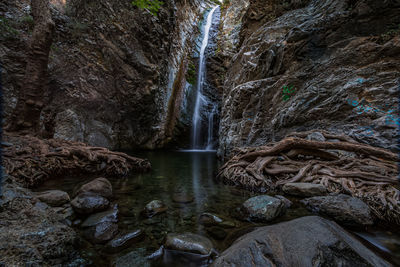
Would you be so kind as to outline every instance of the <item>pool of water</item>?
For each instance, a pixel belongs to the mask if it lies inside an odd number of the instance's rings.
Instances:
[[[132,175],[128,177],[118,178],[108,178],[113,186],[114,198],[113,202],[118,204],[119,212],[119,231],[123,233],[141,229],[145,234],[143,240],[124,250],[117,253],[110,253],[104,250],[102,245],[92,245],[88,242],[83,242],[81,251],[84,257],[92,262],[93,266],[110,266],[115,259],[136,250],[140,255],[150,255],[160,247],[166,234],[173,232],[179,233],[190,232],[206,236],[212,240],[217,251],[221,252],[232,244],[235,239],[261,225],[241,220],[237,209],[247,199],[256,194],[219,183],[215,179],[217,170],[219,166],[215,152],[183,151],[159,151],[154,152],[129,153],[134,156],[148,158],[152,165],[152,171],[148,173]],[[370,232],[359,232],[358,236],[373,245],[373,249],[393,262],[400,264],[400,250],[399,242],[400,238],[397,234],[385,235],[382,231],[374,229]],[[67,177],[63,179],[48,181],[37,190],[58,189],[71,193],[76,188],[96,177],[88,177],[77,179],[77,177]],[[223,233],[204,227],[198,222],[198,218],[204,212],[213,213],[225,218],[234,223],[236,227],[223,229]],[[168,206],[168,210],[151,218],[143,217],[141,213],[146,204],[153,200],[161,200]],[[285,214],[269,224],[280,222],[311,214],[294,199],[290,199],[295,203]],[[179,203],[176,199],[183,199],[192,202],[186,203]],[[168,266],[180,266],[177,262],[172,261]],[[153,266],[160,266],[161,262],[156,262]],[[132,263],[132,266],[143,266]]]

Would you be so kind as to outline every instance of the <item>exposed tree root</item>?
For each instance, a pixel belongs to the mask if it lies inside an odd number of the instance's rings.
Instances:
[[[315,141],[303,139],[314,131],[291,134],[297,137],[288,137],[273,145],[269,144],[265,146],[256,148],[241,148],[238,153],[222,166],[218,175],[223,181],[257,191],[279,191],[282,185],[291,182],[307,182],[323,184],[329,192],[346,193],[362,199],[367,203],[378,218],[400,224],[400,196],[397,164],[399,160],[397,155],[387,150],[358,143],[346,136],[339,136],[323,131],[319,131],[327,141]]]
[[[125,175],[132,171],[142,172],[150,170],[150,165],[149,161],[143,159],[132,157],[124,153],[111,151],[105,148],[99,147],[92,147],[83,143],[54,139],[43,140],[36,137],[6,134],[3,139],[13,145],[3,147],[3,163],[7,174],[13,176],[27,187],[34,187],[46,180],[68,174],[77,173],[86,173],[99,174],[107,176],[118,175]]]

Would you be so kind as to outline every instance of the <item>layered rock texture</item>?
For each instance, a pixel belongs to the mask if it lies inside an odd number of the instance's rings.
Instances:
[[[321,0],[271,1],[251,1],[243,18],[238,44],[237,52],[231,59],[231,63],[225,76],[223,103],[219,136],[220,146],[219,151],[221,155],[228,155],[236,147],[262,145],[269,141],[278,141],[288,133],[313,129],[325,129],[333,132],[346,134],[358,141],[396,151],[398,115],[398,92],[400,72],[400,59],[398,55],[400,48],[400,1],[383,1],[361,0],[356,1],[336,0]],[[227,36],[222,42],[226,45],[233,42]]]
[[[199,0],[182,1],[178,0],[165,1],[157,16],[153,16],[147,11],[136,8],[128,1],[87,1],[70,0],[66,1],[51,1],[52,16],[56,26],[55,38],[50,52],[49,73],[49,83],[43,86],[47,88],[46,106],[41,115],[42,128],[47,136],[75,141],[82,141],[91,145],[113,148],[154,148],[163,146],[172,138],[176,122],[180,115],[186,85],[185,74],[188,61],[198,29],[197,22],[202,12],[208,5]],[[26,57],[26,44],[33,26],[33,20],[30,14],[30,1],[25,0],[11,1],[7,0],[0,3],[1,30],[0,59],[4,65],[2,71],[3,77],[5,108],[5,115],[7,119],[15,105],[23,76]]]

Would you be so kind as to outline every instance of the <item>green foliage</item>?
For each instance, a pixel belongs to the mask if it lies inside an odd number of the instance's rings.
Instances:
[[[0,38],[10,39],[17,38],[19,34],[19,33],[16,29],[11,26],[11,22],[9,20],[4,17],[0,16]]]
[[[218,0],[212,0],[210,1],[217,5],[221,5],[221,2]]]
[[[29,31],[32,31],[34,27],[34,20],[32,16],[28,15],[24,16],[19,19],[19,23],[23,24],[21,25],[25,25],[27,26]]]
[[[295,89],[293,85],[289,85],[289,86],[286,85],[282,87],[282,95],[283,101],[287,101],[292,96],[292,94],[293,96],[296,91],[296,87]]]
[[[188,65],[188,69],[186,75],[186,81],[192,85],[196,85],[195,84],[197,80],[196,73],[196,68],[195,66],[191,61]]]
[[[79,38],[82,34],[86,32],[88,28],[89,28],[87,24],[81,23],[77,21],[74,20],[68,24],[68,26],[71,30],[71,33],[74,38]]]
[[[395,36],[399,34],[400,34],[400,24],[396,25],[392,25],[388,31],[387,32],[380,35],[380,40],[381,38],[382,43],[384,43],[388,41],[394,37]]]
[[[164,2],[157,0],[133,0],[131,4],[141,9],[145,9],[149,11],[153,16],[157,16],[159,10],[164,3]]]

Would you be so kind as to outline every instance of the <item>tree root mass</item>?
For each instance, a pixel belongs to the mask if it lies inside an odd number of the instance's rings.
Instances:
[[[31,188],[36,186],[47,180],[70,174],[98,174],[106,176],[116,176],[127,175],[130,171],[141,172],[150,170],[150,164],[148,160],[132,157],[124,153],[111,151],[105,148],[99,147],[92,147],[80,142],[75,142],[56,139],[40,139],[36,137],[6,134],[3,140],[13,145],[3,145],[3,163],[6,173],[14,177],[25,186]]]
[[[399,159],[397,155],[387,150],[359,143],[346,136],[339,136],[320,130],[326,141],[314,141],[305,139],[311,132],[295,133],[277,143],[255,148],[241,148],[238,153],[222,166],[218,175],[224,182],[244,187],[256,191],[279,191],[284,184],[294,182],[307,182],[324,185],[330,193],[345,193],[364,200],[379,219],[400,224],[400,200],[398,172],[398,165]]]

